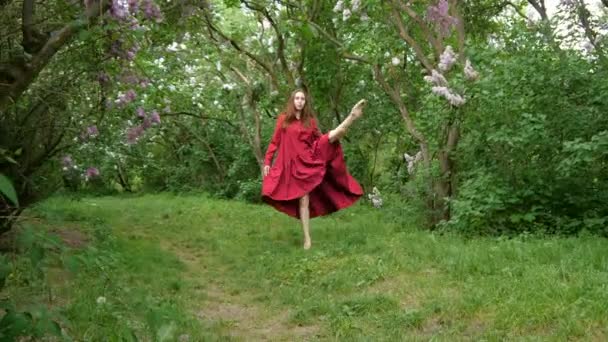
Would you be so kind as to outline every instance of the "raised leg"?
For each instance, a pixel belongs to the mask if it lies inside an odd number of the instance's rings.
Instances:
[[[308,194],[300,198],[300,218],[302,225],[304,236],[304,243],[303,247],[306,251],[311,248],[311,242],[309,224],[310,219],[309,218],[310,213],[309,212],[309,196]]]
[[[341,139],[346,133],[351,124],[356,120],[361,117],[363,113],[363,109],[366,104],[366,100],[360,100],[353,108],[347,118],[337,127],[329,132],[329,141],[332,143]]]

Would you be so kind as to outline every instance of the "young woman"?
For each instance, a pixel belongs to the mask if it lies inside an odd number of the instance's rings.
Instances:
[[[311,245],[309,219],[318,216],[326,215],[349,206],[356,202],[363,193],[360,186],[347,170],[342,149],[339,141],[353,122],[362,116],[366,100],[361,100],[354,106],[349,116],[337,127],[326,134],[320,134],[314,115],[311,111],[307,94],[302,90],[296,90],[291,95],[287,103],[285,111],[278,117],[274,133],[266,153],[263,174],[262,200],[282,212],[301,220],[304,236],[304,249],[310,249]],[[272,157],[278,151],[277,157],[271,168]]]

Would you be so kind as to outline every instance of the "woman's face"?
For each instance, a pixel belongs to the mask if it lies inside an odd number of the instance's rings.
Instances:
[[[303,108],[306,102],[305,95],[303,92],[297,92],[294,96],[294,105],[296,110],[301,111]]]

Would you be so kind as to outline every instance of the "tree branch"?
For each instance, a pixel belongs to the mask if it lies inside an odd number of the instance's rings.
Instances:
[[[443,45],[439,39],[438,41],[431,31],[427,24],[423,21],[411,7],[409,3],[405,4],[399,1],[395,1],[393,0],[393,4],[396,5],[408,14],[418,25],[422,30],[425,36],[434,48],[437,59],[443,53],[444,49]]]
[[[395,89],[390,86],[385,80],[383,75],[379,63],[374,66],[374,74],[376,79],[381,86],[394,103],[398,108],[403,118],[406,123],[406,126],[411,135],[421,144],[426,145],[426,140],[424,136],[417,130],[408,110],[399,93],[399,89]]]
[[[534,7],[535,9],[540,15],[543,21],[548,23],[549,19],[547,13],[545,5],[544,0],[528,0],[528,3]]]
[[[212,120],[220,122],[227,124],[232,127],[232,128],[237,129],[237,128],[234,123],[227,119],[219,118],[201,114],[191,113],[192,112],[179,111],[181,112],[166,113],[162,115],[164,116],[173,117],[182,116],[188,116],[200,119],[207,120]]]
[[[16,102],[38,75],[46,66],[57,52],[72,39],[75,34],[86,27],[91,20],[100,15],[101,11],[107,7],[108,0],[100,0],[87,8],[82,16],[78,19],[66,24],[63,28],[53,33],[38,52],[32,56],[30,63],[21,62],[19,65],[20,71],[18,77],[6,85],[0,85],[0,112],[4,112],[5,108],[12,103]]]
[[[219,35],[223,39],[229,42],[233,47],[237,51],[244,54],[251,59],[260,67],[269,74],[273,83],[277,89],[279,89],[278,80],[276,74],[270,65],[269,65],[262,60],[261,57],[255,55],[249,51],[241,47],[237,41],[232,38],[228,36],[214,25],[209,17],[209,14],[205,9],[204,14],[205,21],[208,28]]]
[[[261,13],[270,23],[277,37],[278,45],[277,54],[282,67],[285,74],[288,82],[291,88],[295,88],[295,83],[294,78],[286,60],[285,55],[285,45],[286,47],[285,39],[283,35],[280,31],[277,23],[271,15],[266,7],[260,7],[252,5],[249,1],[241,1],[249,8],[253,10]]]
[[[394,5],[394,1],[393,0],[392,12],[392,16],[394,24],[398,27],[399,33],[402,39],[406,41],[414,50],[416,54],[418,59],[423,65],[429,73],[432,72],[433,68],[432,64],[430,62],[426,57],[422,49],[418,43],[410,36],[406,30],[403,22],[399,13]]]
[[[601,59],[605,58],[603,49],[602,49],[601,45],[596,43],[597,34],[591,26],[590,19],[591,14],[586,7],[584,1],[578,0],[579,4],[578,9],[579,18],[582,25],[584,29],[585,35],[594,48]]]
[[[316,23],[312,21],[302,21],[308,23],[316,29],[320,33],[330,42],[335,45],[341,50],[344,50],[344,47],[342,43],[328,33]],[[360,56],[344,51],[343,51],[341,55],[343,58],[352,60],[360,62],[367,64],[373,64],[369,60],[364,57]]]
[[[458,51],[460,62],[464,64],[466,59],[465,54],[465,32],[464,21],[457,7],[459,2],[456,0],[450,0],[449,3],[450,3],[449,10],[451,13],[452,17],[456,18],[456,27],[458,46]]]
[[[510,1],[506,1],[502,4],[510,6],[516,11],[516,13],[524,19],[526,20],[530,20],[524,12],[522,12],[520,8],[512,2]]]

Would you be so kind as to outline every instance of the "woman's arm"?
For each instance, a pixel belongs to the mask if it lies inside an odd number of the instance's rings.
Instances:
[[[283,113],[277,119],[275,130],[268,147],[265,155],[264,166],[270,166],[275,152],[278,148],[280,144],[282,126],[284,118]]]
[[[313,129],[313,135],[316,137],[314,138],[319,138],[322,134],[318,127],[316,118],[312,118],[311,121],[311,126]]]

